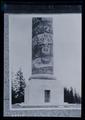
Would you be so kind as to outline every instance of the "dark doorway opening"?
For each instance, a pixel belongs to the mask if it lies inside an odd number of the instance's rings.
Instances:
[[[45,90],[45,102],[50,102],[50,90]]]

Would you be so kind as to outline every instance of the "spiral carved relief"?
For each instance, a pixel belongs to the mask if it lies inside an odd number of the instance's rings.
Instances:
[[[32,74],[53,74],[53,31],[52,22],[52,18],[33,18],[32,21]]]

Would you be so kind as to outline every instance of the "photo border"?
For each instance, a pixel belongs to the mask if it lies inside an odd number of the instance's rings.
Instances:
[[[6,116],[41,116],[37,114],[36,111],[37,110],[34,110],[36,114],[34,115],[31,114],[30,108],[27,108],[27,110],[25,108],[24,113],[23,111],[22,113],[23,107],[21,111],[21,109],[15,109],[14,107],[14,110],[11,106],[11,96],[10,98],[11,92],[11,83],[9,79],[10,74],[9,71],[9,60],[10,62],[9,55],[9,50],[10,52],[9,47],[9,20],[8,16],[10,13],[15,14],[17,10],[17,13],[23,13],[23,11],[20,12],[19,9],[16,8],[15,11],[13,6],[15,6],[14,4],[12,7],[12,4],[10,8],[9,5],[6,9],[5,7],[4,22],[4,116]],[[81,13],[82,7],[81,5],[77,5],[80,6],[77,8],[79,8],[77,12],[77,13]],[[8,99],[9,106],[7,107],[6,99],[7,101]],[[65,10],[64,13],[66,13],[68,7],[66,8],[65,6]],[[28,109],[28,112],[26,112],[28,114],[28,115],[25,114],[25,111],[27,111]],[[60,13],[58,12],[60,11],[55,12],[57,11],[53,12],[54,13],[58,14],[57,13],[57,12]],[[72,10],[72,4],[70,8]],[[27,14],[28,12],[30,10],[27,10]],[[61,108],[58,108],[59,111]],[[74,12],[73,10],[73,12],[71,11],[73,14]],[[33,13],[31,10],[30,13],[32,12]],[[71,110],[73,110],[72,107]],[[15,111],[18,110],[18,112]],[[62,9],[61,12],[62,14]],[[10,94],[9,92],[10,89]],[[63,108],[66,109],[68,108]],[[42,112],[42,114],[41,117],[43,114]],[[44,116],[46,116],[45,114]],[[73,117],[72,115],[71,117]],[[11,109],[8,109],[9,108]],[[75,108],[74,109],[75,111]]]

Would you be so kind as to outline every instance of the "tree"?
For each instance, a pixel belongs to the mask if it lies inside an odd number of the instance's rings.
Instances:
[[[64,102],[70,101],[69,100],[69,91],[65,86],[64,91]]]
[[[78,93],[77,94],[75,90],[74,98],[74,102],[77,103],[81,103],[81,98]]]
[[[25,84],[25,80],[23,76],[23,72],[22,72],[21,68],[20,68],[17,73],[16,72],[14,79],[13,77],[12,86],[12,103],[19,103],[24,102],[24,92]]]
[[[73,103],[81,103],[81,98],[77,92],[76,93],[76,89],[74,93],[74,89],[72,87],[69,89],[68,90],[65,86],[64,91],[64,102]]]
[[[71,86],[69,93],[69,103],[74,103],[74,97],[73,92],[73,88]]]

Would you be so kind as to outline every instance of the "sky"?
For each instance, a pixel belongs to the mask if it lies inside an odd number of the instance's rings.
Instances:
[[[72,87],[76,89],[76,90],[81,96],[81,31],[81,14],[75,14],[69,13],[71,14],[48,14],[50,15],[42,14],[10,14],[9,17],[9,51],[10,69],[10,76],[12,72],[16,73],[19,69],[20,68],[22,68],[23,74],[26,81],[27,83],[29,78],[32,74],[31,72],[32,70],[32,18],[35,17],[52,17],[53,19],[53,47],[54,53],[53,51],[54,70],[54,75],[62,84],[68,88],[72,86]]]

